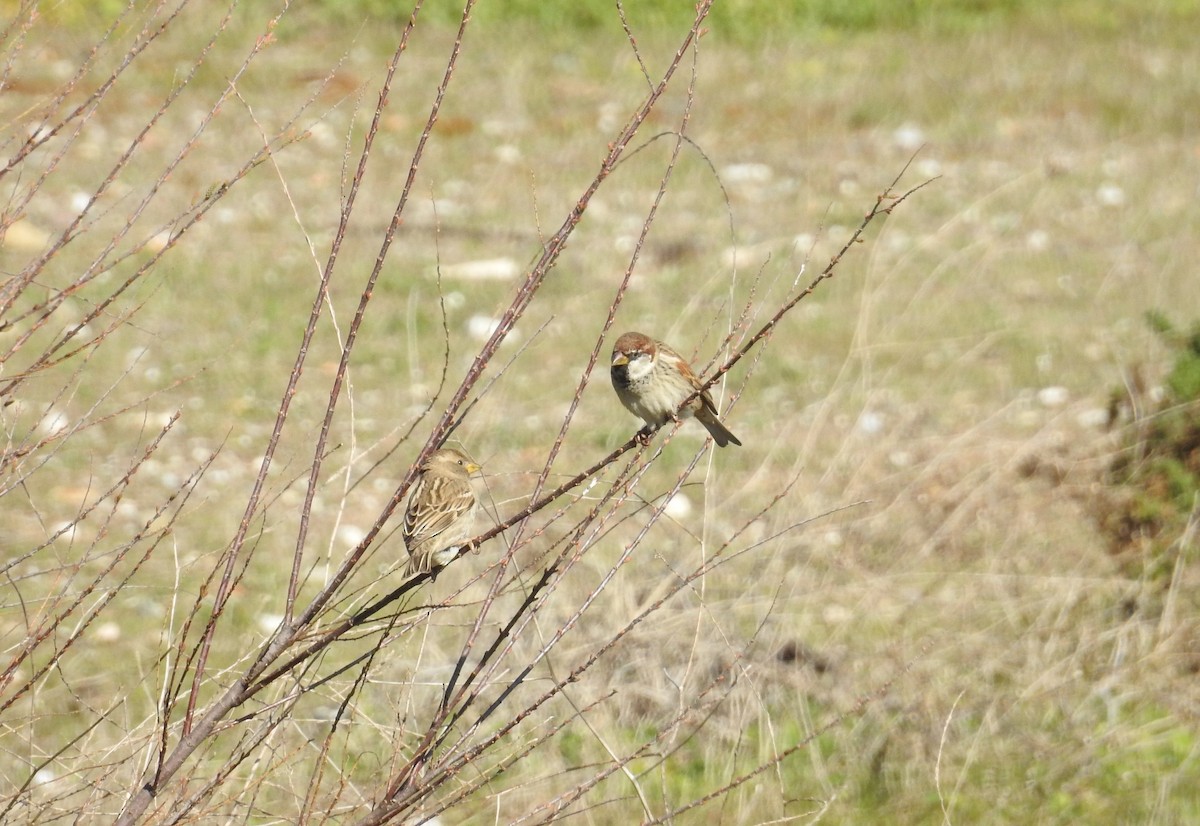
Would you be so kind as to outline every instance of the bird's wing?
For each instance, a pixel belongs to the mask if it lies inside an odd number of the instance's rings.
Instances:
[[[656,342],[660,353],[667,355],[677,366],[680,372],[688,381],[694,389],[700,389],[702,383],[686,360],[675,351],[661,342]],[[719,416],[719,412],[708,391],[704,390],[699,397],[703,406],[715,416]]]
[[[436,536],[445,530],[457,519],[469,511],[474,506],[474,497],[469,485],[456,480],[426,475],[416,484],[411,500],[412,504],[406,512],[404,520],[404,536],[406,544],[411,545],[411,539],[420,542]]]

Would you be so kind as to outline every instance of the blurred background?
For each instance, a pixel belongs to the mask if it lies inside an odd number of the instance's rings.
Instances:
[[[730,542],[731,556],[638,624],[564,699],[499,748],[548,739],[440,815],[443,823],[513,822],[635,751],[567,813],[597,823],[650,822],[706,798],[678,822],[1186,823],[1200,816],[1200,569],[1196,533],[1200,471],[1200,5],[1182,0],[923,0],[718,1],[673,82],[589,207],[542,289],[483,377],[486,390],[454,436],[482,463],[488,525],[522,505],[557,434],[631,255],[639,251],[630,286],[551,474],[559,482],[626,440],[641,424],[620,407],[603,372],[614,335],[631,328],[663,338],[705,368],[732,329],[736,343],[827,266],[881,195],[928,183],[879,221],[720,388],[725,421],[746,445],[709,455],[538,675],[558,680],[664,593],[662,587]],[[192,2],[144,52],[130,46],[168,10],[117,3],[9,3],[0,109],[6,164],[0,271],[9,282],[0,319],[5,445],[0,541],[7,579],[0,610],[5,708],[0,753],[8,815],[42,823],[70,810],[110,816],[140,774],[183,618],[212,597],[212,573],[242,521],[388,66],[411,10],[377,0],[294,4],[280,17],[277,3]],[[565,221],[619,132],[676,55],[695,5],[628,1],[581,3],[479,3],[359,335],[310,516],[306,594],[366,535],[550,235]],[[292,412],[213,655],[221,682],[278,627],[306,492],[304,482],[345,337],[398,201],[449,55],[462,9],[444,0],[425,6],[400,63]],[[403,742],[407,725],[434,705],[482,594],[462,563],[430,588],[465,591],[374,671],[327,812],[351,822]],[[219,796],[209,814],[294,823],[314,760],[300,744],[319,737],[337,692],[290,717],[271,772],[238,771],[255,804]],[[511,656],[532,656],[604,578],[643,523],[633,508],[588,553]],[[371,547],[346,594],[353,602],[394,585],[405,554],[394,536]],[[705,434],[686,424],[645,472],[647,501],[669,489]],[[536,545],[515,554],[510,595],[517,600],[540,565]],[[84,113],[30,153],[47,111]],[[713,708],[694,699],[716,672],[737,675]],[[686,136],[643,246],[637,243],[682,131]],[[178,241],[182,215],[237,180]],[[547,728],[611,691],[613,695],[551,737]],[[704,725],[669,725],[694,700]],[[43,363],[37,358],[83,321],[74,339]],[[171,522],[142,564],[140,544],[165,525]],[[143,454],[177,412],[179,418],[148,459]],[[240,170],[271,139],[273,152]]]

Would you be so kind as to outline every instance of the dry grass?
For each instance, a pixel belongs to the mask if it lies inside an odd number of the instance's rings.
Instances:
[[[465,650],[467,672],[510,615],[522,623],[482,679],[467,721],[503,697],[476,732],[450,727],[469,746],[516,722],[496,746],[430,788],[423,808],[454,822],[546,821],[561,800],[568,815],[598,823],[653,821],[765,769],[675,819],[690,822],[1185,822],[1199,814],[1200,619],[1194,549],[1168,581],[1132,577],[1095,528],[1096,492],[1115,442],[1094,417],[1134,362],[1161,373],[1163,352],[1140,316],[1151,308],[1193,317],[1198,307],[1200,58],[1184,25],[1149,16],[1123,31],[1030,17],[953,36],[935,30],[797,33],[753,54],[712,32],[700,41],[689,101],[690,60],[588,209],[535,301],[499,350],[476,405],[453,435],[483,461],[489,507],[503,519],[527,503],[664,176],[685,111],[688,132],[613,328],[653,331],[707,364],[749,301],[755,328],[834,254],[915,151],[905,183],[938,178],[879,223],[769,341],[732,369],[724,395],[741,394],[726,419],[747,447],[705,454],[665,511],[661,506],[702,443],[691,424],[635,461],[640,478],[597,515],[535,613],[520,613],[550,557],[622,473],[614,463],[566,511],[491,541],[422,588],[387,632],[384,613],[294,673],[308,685],[388,640],[373,660],[295,697],[291,675],[270,686],[193,756],[180,780],[151,804],[149,820],[224,818],[361,822],[417,747]],[[212,577],[244,514],[399,28],[332,29],[288,16],[129,239],[130,258],[74,296],[22,353],[36,353],[164,244],[161,224],[235,174],[268,135],[296,141],[252,168],[91,330],[138,312],[62,368],[29,378],[3,413],[10,457],[69,422],[97,422],[31,452],[33,465],[9,464],[0,502],[9,589],[0,611],[4,655],[15,657],[52,608],[81,597],[81,608],[4,681],[0,766],[9,818],[47,823],[70,811],[111,820],[152,761],[165,684],[181,687],[167,740],[177,742],[192,675],[179,664],[211,609]],[[517,284],[577,199],[649,84],[623,37],[491,28],[466,46],[358,337],[309,516],[297,605],[314,598],[384,509]],[[290,417],[248,534],[249,560],[225,607],[196,702],[202,709],[226,690],[281,624],[312,455],[341,351],[445,65],[452,32],[418,29],[398,74]],[[215,25],[214,7],[199,3],[87,120],[76,148],[4,237],[0,268],[14,274],[68,223]],[[110,192],[82,241],[59,250],[15,311],[65,286],[128,219],[129,209],[197,125],[265,26],[245,10]],[[35,30],[0,101],[7,157],[26,135],[26,114],[73,72],[95,35]],[[619,407],[602,372],[606,346],[548,478],[551,487],[625,442],[638,424]],[[399,585],[403,551],[396,536],[366,548],[323,628]],[[121,497],[59,534],[141,457],[177,410],[180,416]],[[640,57],[657,80],[681,38],[639,34]],[[140,567],[119,548],[139,532],[161,537]],[[597,662],[518,722],[515,715],[600,652]],[[113,560],[129,584],[85,591]],[[80,637],[56,663],[48,657],[79,628]],[[0,377],[10,382],[27,364],[14,356]],[[23,328],[0,331],[5,352]]]

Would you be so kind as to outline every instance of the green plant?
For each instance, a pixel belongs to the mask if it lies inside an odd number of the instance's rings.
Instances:
[[[1177,541],[1187,541],[1187,529],[1200,503],[1200,321],[1194,323],[1189,332],[1181,332],[1160,312],[1147,313],[1148,324],[1173,351],[1173,364],[1165,379],[1163,397],[1128,429],[1125,445],[1110,467],[1110,482],[1129,492],[1120,505],[1102,519],[1118,546],[1140,545],[1148,554],[1151,569],[1169,573],[1172,566],[1157,563]],[[1194,546],[1180,548],[1186,553],[1195,554]]]

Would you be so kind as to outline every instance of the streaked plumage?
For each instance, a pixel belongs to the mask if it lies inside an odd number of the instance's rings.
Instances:
[[[408,574],[422,573],[443,567],[454,558],[462,544],[473,536],[477,499],[468,479],[480,467],[461,451],[451,448],[443,448],[434,452],[422,466],[420,475],[412,489],[404,516],[402,535],[410,557]]]
[[[729,444],[741,445],[741,441],[720,422],[718,411],[709,393],[705,391],[691,401],[683,410],[679,410],[680,403],[702,385],[686,360],[664,343],[637,332],[626,332],[617,339],[612,354],[611,377],[614,388],[622,404],[631,412],[653,426],[660,426],[679,417],[695,417],[708,431],[718,446],[723,447]]]

